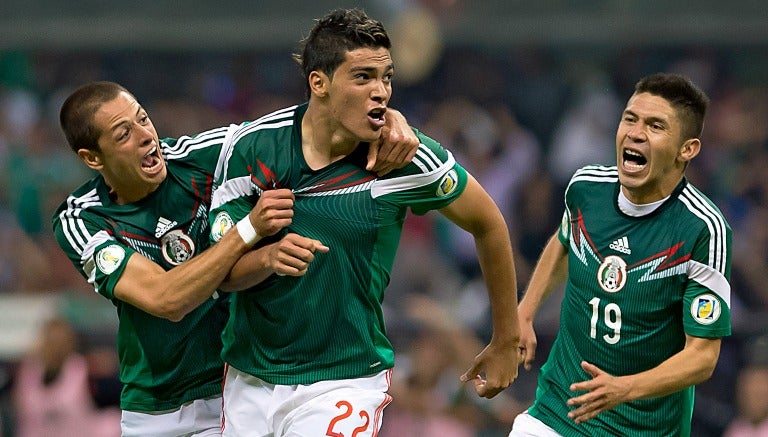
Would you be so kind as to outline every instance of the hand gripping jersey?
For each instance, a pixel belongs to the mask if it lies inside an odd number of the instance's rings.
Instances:
[[[228,161],[226,180],[216,192],[211,216],[214,239],[249,212],[264,189],[291,188],[296,196],[292,225],[284,231],[319,240],[331,249],[326,253],[318,253],[304,277],[274,276],[250,290],[234,293],[230,320],[224,331],[223,359],[237,369],[274,384],[307,384],[322,380],[339,380],[375,374],[393,366],[393,348],[386,336],[381,305],[408,207],[417,214],[444,207],[458,197],[466,185],[467,174],[439,144],[417,132],[421,143],[412,163],[381,178],[365,170],[367,148],[363,145],[350,155],[319,170],[310,170],[304,159],[301,146],[301,120],[307,108],[306,104],[270,114],[235,133],[232,157]]]
[[[627,216],[618,209],[619,181],[616,167],[588,166],[576,172],[570,182],[565,195],[566,209],[559,235],[560,241],[568,247],[568,280],[562,305],[558,335],[548,358],[540,373],[536,400],[529,412],[565,436],[587,436],[610,435],[659,437],[689,435],[693,404],[693,387],[663,397],[636,401],[620,405],[579,426],[565,416],[569,410],[566,400],[579,394],[569,391],[570,384],[592,378],[579,367],[583,359],[613,375],[635,374],[654,367],[684,348],[686,334],[710,339],[730,335],[730,301],[731,229],[719,210],[700,192],[684,179],[668,199],[652,213],[639,217]]]
[[[133,204],[117,205],[110,200],[108,187],[101,176],[95,177],[73,192],[58,209],[53,218],[54,233],[59,244],[81,274],[94,286],[96,291],[112,301],[116,307],[119,320],[117,343],[122,384],[121,409],[135,411],[160,411],[174,409],[189,401],[220,394],[223,364],[220,358],[220,335],[228,315],[227,300],[211,298],[177,323],[153,316],[114,297],[113,291],[131,255],[138,252],[168,270],[191,258],[209,246],[209,232],[208,212],[216,179],[221,171],[225,154],[221,150],[229,128],[220,128],[191,137],[163,140],[161,144],[169,175],[154,193]]]

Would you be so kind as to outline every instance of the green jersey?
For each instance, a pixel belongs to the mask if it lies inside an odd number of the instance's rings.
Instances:
[[[687,336],[718,338],[731,334],[730,309],[731,229],[719,210],[699,191],[684,179],[669,197],[652,213],[632,217],[621,211],[617,202],[620,187],[616,167],[588,166],[576,172],[568,186],[565,197],[566,209],[558,238],[568,249],[568,276],[556,340],[540,375],[535,402],[528,412],[565,436],[619,435],[624,436],[689,436],[693,405],[693,386],[667,396],[625,403],[578,426],[568,417],[567,399],[582,394],[570,391],[570,384],[592,378],[580,368],[580,361],[588,361],[612,375],[628,375],[651,369],[683,349]]]
[[[131,255],[138,252],[168,270],[197,255],[209,246],[209,229],[208,214],[212,193],[226,155],[221,148],[229,128],[220,128],[191,137],[162,140],[161,144],[167,167],[167,177],[154,193],[133,204],[119,205],[110,200],[109,188],[101,176],[94,177],[72,193],[58,209],[53,218],[54,233],[60,246],[81,274],[94,286],[96,291],[112,301],[116,308],[119,320],[117,342],[122,388],[121,409],[135,411],[160,411],[174,409],[191,400],[220,395],[223,364],[220,358],[221,343],[220,336],[228,315],[227,300],[211,298],[177,322],[153,316],[114,297],[114,289]]]
[[[336,380],[367,376],[394,366],[394,351],[386,335],[381,305],[408,207],[417,214],[444,207],[458,197],[466,185],[467,174],[439,144],[417,132],[421,144],[412,163],[381,178],[365,170],[367,147],[359,147],[350,155],[319,170],[312,170],[305,161],[301,145],[301,121],[306,109],[306,104],[270,114],[235,133],[233,151],[226,173],[226,180],[215,193],[211,216],[214,241],[221,236],[216,234],[246,215],[263,191],[274,188],[290,188],[296,195],[293,222],[285,231],[316,239],[330,248],[328,253],[317,253],[305,276],[295,277],[274,275],[251,290],[233,293],[230,319],[223,333],[223,359],[231,366],[274,384],[307,384],[322,380]]]

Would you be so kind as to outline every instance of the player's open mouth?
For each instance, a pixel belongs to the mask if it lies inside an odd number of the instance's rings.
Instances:
[[[630,171],[639,171],[643,169],[647,164],[647,158],[638,152],[628,149],[624,149],[622,156],[623,166],[626,169]]]
[[[143,170],[149,172],[153,172],[161,167],[163,162],[159,152],[159,147],[155,146],[142,158],[141,165]]]
[[[384,126],[386,121],[385,115],[386,111],[386,107],[382,107],[380,108],[376,108],[368,112],[368,117],[371,123],[376,129],[380,128]]]

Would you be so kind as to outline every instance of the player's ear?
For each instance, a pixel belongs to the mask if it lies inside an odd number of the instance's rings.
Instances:
[[[701,145],[701,141],[697,138],[692,138],[685,141],[681,147],[678,155],[680,160],[684,162],[688,162],[692,160],[700,151]]]
[[[308,81],[311,94],[321,98],[324,98],[327,94],[330,83],[330,79],[325,73],[315,70],[309,73]]]
[[[92,150],[86,149],[78,149],[77,154],[85,163],[88,167],[95,170],[99,170],[103,167],[103,163],[100,154]]]

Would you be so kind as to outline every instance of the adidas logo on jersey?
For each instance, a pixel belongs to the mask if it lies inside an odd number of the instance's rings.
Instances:
[[[626,236],[618,239],[613,242],[609,245],[610,248],[617,251],[628,255],[631,254],[631,250],[629,247],[628,240]]]
[[[159,217],[155,232],[155,238],[159,238],[168,231],[178,224],[178,222],[169,220],[165,218]]]

